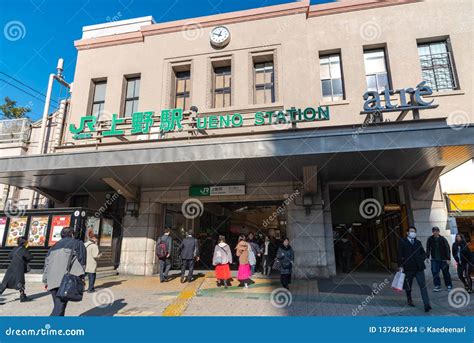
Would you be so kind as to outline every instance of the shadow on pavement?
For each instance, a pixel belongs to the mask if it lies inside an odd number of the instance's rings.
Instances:
[[[118,281],[106,282],[106,283],[99,285],[95,286],[95,289],[108,288],[122,284],[126,280],[120,280]]]
[[[319,291],[325,293],[336,293],[347,294],[370,295],[372,292],[372,288],[366,285],[352,284],[343,284],[343,285],[335,283],[332,279],[318,279],[318,285]]]
[[[117,313],[127,305],[127,303],[123,301],[125,300],[123,299],[116,299],[112,304],[102,307],[96,307],[89,310],[79,315],[80,316],[111,316]]]

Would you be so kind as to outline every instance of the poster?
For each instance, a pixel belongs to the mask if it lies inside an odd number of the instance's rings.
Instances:
[[[49,241],[49,246],[53,246],[55,243],[61,239],[61,232],[64,227],[68,227],[70,224],[71,219],[70,215],[58,215],[52,217],[50,234]]]
[[[113,220],[111,219],[103,218],[102,221],[101,229],[100,242],[99,240],[100,246],[104,246],[111,247],[112,243],[113,224]]]
[[[24,216],[26,217],[16,217],[10,219],[10,221],[8,233],[6,242],[6,246],[17,246],[17,239],[25,234],[28,217]]]
[[[100,218],[94,216],[90,216],[86,218],[86,235],[85,239],[87,242],[87,239],[93,235],[99,235],[100,222]]]
[[[45,245],[47,229],[48,227],[48,222],[49,216],[32,216],[30,222],[28,238],[28,245],[32,247],[41,247]]]
[[[7,217],[0,217],[0,247],[2,246],[3,242],[4,235],[6,226]]]

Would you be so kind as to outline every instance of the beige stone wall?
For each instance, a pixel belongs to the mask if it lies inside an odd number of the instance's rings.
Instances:
[[[223,50],[214,50],[209,43],[209,33],[212,27],[201,28],[195,35],[188,35],[181,31],[144,37],[144,42],[81,50],[78,54],[72,99],[72,109],[66,124],[78,123],[80,117],[87,114],[92,79],[107,78],[107,85],[105,105],[106,117],[120,111],[124,75],[141,73],[141,83],[139,111],[150,110],[157,112],[170,106],[171,68],[173,64],[184,62],[191,64],[192,82],[192,103],[198,107],[201,113],[218,113],[253,112],[270,108],[305,107],[311,105],[330,105],[331,120],[309,124],[300,124],[299,127],[315,127],[354,124],[361,124],[364,118],[359,113],[362,109],[363,101],[362,96],[366,89],[363,55],[364,47],[386,46],[393,89],[414,87],[422,80],[416,40],[449,37],[453,51],[460,89],[433,95],[439,108],[421,111],[421,119],[447,117],[449,121],[461,117],[464,121],[474,122],[472,99],[473,94],[472,21],[472,2],[468,0],[443,1],[431,0],[422,2],[307,18],[303,13],[245,22],[226,24],[231,32],[231,43]],[[256,106],[252,104],[251,92],[252,82],[251,57],[253,53],[272,52],[276,65],[277,101],[269,106]],[[339,50],[341,54],[346,99],[335,103],[322,103],[319,64],[319,53]],[[232,59],[232,78],[233,106],[225,109],[210,109],[210,84],[211,60],[219,57]],[[385,115],[386,119],[394,120],[398,114]],[[239,131],[245,135],[252,129],[248,127]],[[72,141],[71,136],[68,132],[64,141]],[[120,143],[117,139],[112,138],[107,141]]]

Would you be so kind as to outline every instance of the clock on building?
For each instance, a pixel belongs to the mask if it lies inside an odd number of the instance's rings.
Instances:
[[[230,33],[229,29],[223,26],[218,26],[214,28],[213,28],[210,33],[210,41],[213,46],[221,48],[225,46],[229,43],[230,39]]]

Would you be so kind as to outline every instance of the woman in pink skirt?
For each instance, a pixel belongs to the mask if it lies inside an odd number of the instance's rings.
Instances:
[[[238,243],[236,247],[236,256],[239,257],[239,263],[238,274],[237,278],[240,282],[239,287],[243,287],[248,288],[248,286],[252,281],[250,278],[251,274],[251,270],[249,262],[249,247],[247,243],[244,235],[240,235]]]

